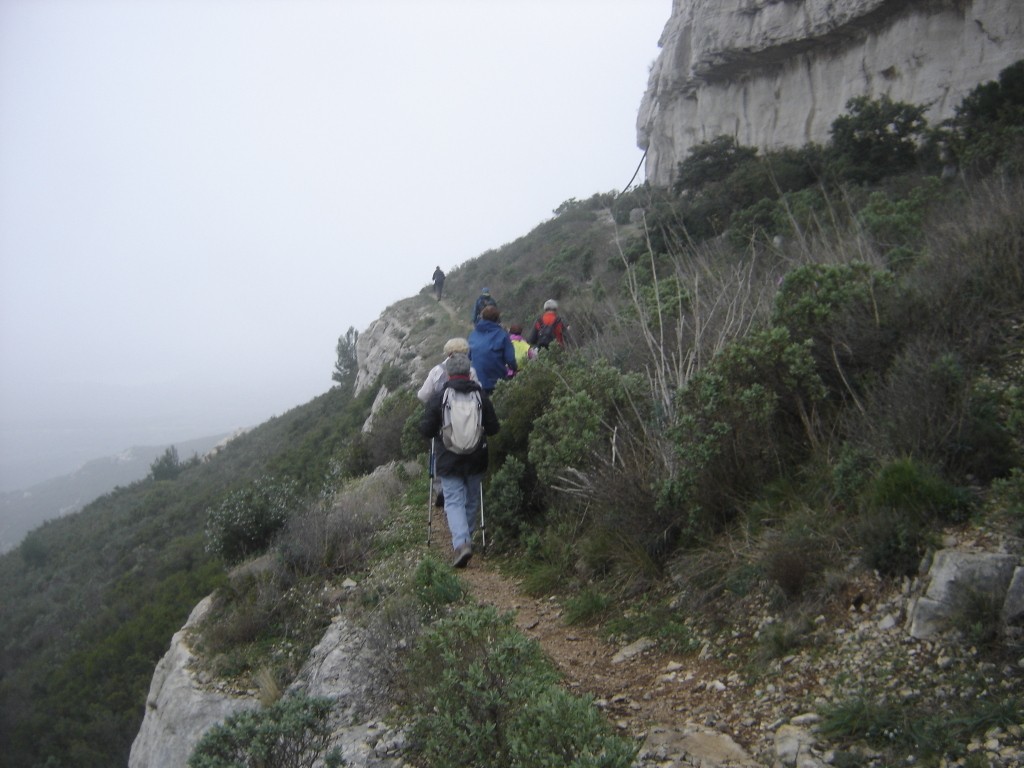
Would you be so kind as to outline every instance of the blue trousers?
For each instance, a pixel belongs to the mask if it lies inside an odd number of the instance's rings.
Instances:
[[[440,476],[441,484],[444,495],[444,507],[452,539],[453,549],[457,549],[464,544],[470,543],[477,526],[477,518],[480,506],[482,473],[466,477],[456,476]]]

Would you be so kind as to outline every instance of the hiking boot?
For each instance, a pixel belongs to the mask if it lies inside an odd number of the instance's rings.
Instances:
[[[473,554],[472,548],[471,544],[467,543],[461,546],[456,550],[453,565],[454,568],[465,568]]]

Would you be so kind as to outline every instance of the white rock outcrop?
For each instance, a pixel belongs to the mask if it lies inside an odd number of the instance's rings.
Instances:
[[[864,95],[929,106],[926,115],[931,125],[947,117],[976,85],[997,78],[1000,71],[1024,57],[1024,3],[1019,0],[673,0],[672,13],[659,42],[662,51],[653,65],[637,119],[638,145],[646,151],[646,177],[653,185],[669,186],[678,162],[686,158],[689,148],[723,134],[733,136],[740,144],[766,149],[826,142],[831,123],[842,114],[849,99]]]
[[[965,552],[953,549],[944,549],[936,553],[927,575],[925,592],[912,605],[908,615],[909,634],[916,639],[932,639],[947,631],[954,630],[964,621],[965,601],[992,600],[994,605],[1002,606],[1003,616],[1013,613],[1012,601],[1018,599],[1019,593],[1012,590],[1010,585],[1021,580],[1020,558],[1015,554]]]
[[[259,707],[256,697],[242,697],[212,690],[201,684],[190,667],[194,657],[188,643],[189,631],[206,615],[213,598],[207,597],[194,608],[185,625],[172,638],[169,650],[156,666],[146,703],[146,708],[141,728],[132,746],[129,759],[129,768],[183,768],[195,746],[208,728],[238,712]]]

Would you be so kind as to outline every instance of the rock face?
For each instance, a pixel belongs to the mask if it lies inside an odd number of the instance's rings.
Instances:
[[[131,749],[128,768],[182,768],[199,740],[208,728],[238,712],[259,707],[256,697],[241,697],[208,689],[199,682],[190,668],[193,655],[188,643],[189,632],[209,610],[212,600],[209,596],[198,604],[182,629],[173,636],[169,650],[156,667],[147,699],[143,723]]]
[[[673,0],[672,14],[658,42],[662,50],[652,69],[638,115],[638,145],[646,151],[646,176],[653,185],[670,186],[675,168],[691,147],[724,134],[734,137],[740,144],[766,149],[826,142],[832,121],[843,113],[848,99],[863,95],[928,106],[927,117],[932,126],[951,115],[964,96],[980,83],[998,78],[999,72],[1024,56],[1024,4],[1019,0]]]
[[[932,639],[944,632],[957,627],[969,603],[991,602],[993,607],[999,606],[1002,618],[1008,630],[1012,630],[1020,621],[1021,585],[1024,581],[1024,570],[1020,566],[1020,558],[1013,554],[962,552],[957,550],[940,550],[935,556],[927,576],[927,587],[924,593],[911,607],[909,619],[909,633],[917,639]]]
[[[418,387],[429,368],[438,361],[433,358],[440,358],[440,346],[429,331],[443,313],[433,301],[425,301],[422,295],[397,302],[390,306],[360,334],[356,344],[357,361],[358,369],[355,382],[355,394],[359,394],[375,384],[386,366],[399,366],[409,375],[408,381]]]

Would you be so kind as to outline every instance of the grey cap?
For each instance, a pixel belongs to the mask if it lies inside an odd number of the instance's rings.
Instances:
[[[545,302],[543,307],[545,311],[550,310],[558,310],[558,302],[552,299],[550,299]]]
[[[449,357],[446,362],[446,369],[449,375],[469,375],[471,367],[469,357],[465,354],[460,352],[456,352]]]

